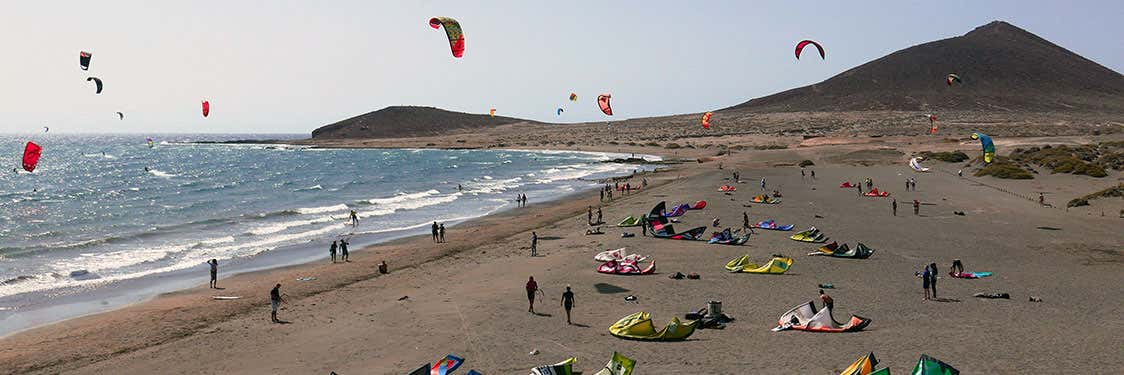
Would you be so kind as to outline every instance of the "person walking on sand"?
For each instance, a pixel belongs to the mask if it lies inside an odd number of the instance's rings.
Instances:
[[[341,260],[344,262],[349,262],[349,252],[348,247],[349,243],[345,240],[341,239],[340,242],[340,247]]]
[[[896,216],[897,209],[897,205],[896,198],[892,198],[892,215],[895,216]]]
[[[275,287],[271,289],[270,293],[271,311],[271,321],[274,323],[281,323],[281,321],[277,318],[277,314],[280,304],[286,302],[281,296],[280,290],[281,285],[279,282]]]
[[[331,245],[329,250],[331,261],[332,263],[336,263],[337,259],[337,250],[338,246],[336,241],[333,241]]]
[[[571,289],[571,285],[567,285],[565,291],[562,295],[561,304],[565,311],[568,325],[572,324],[571,319],[571,311],[574,306],[574,294]]]
[[[438,240],[438,229],[439,229],[438,225],[436,221],[434,221],[431,227],[432,239],[432,240],[435,244]]]
[[[539,290],[538,286],[532,275],[526,284],[525,288],[527,293],[527,297],[529,302],[529,307],[528,312],[533,314],[535,313],[534,309],[535,295]]]
[[[446,240],[445,239],[445,234],[446,232],[445,227],[443,222],[439,226],[439,242],[443,244]]]
[[[913,200],[913,207],[915,215],[915,216],[919,216],[919,209],[920,203],[917,199]]]
[[[825,308],[829,310],[833,310],[833,298],[826,294],[825,293],[823,289],[819,289],[819,296]]]
[[[210,259],[207,263],[210,269],[210,280],[209,284],[211,288],[217,289],[217,281],[218,263],[216,259]]]
[[[1045,205],[1044,198],[1044,194],[1040,192],[1039,194],[1039,198],[1038,200],[1040,205],[1044,206]]]
[[[600,224],[601,222],[602,224],[603,212],[602,214],[602,209],[599,205],[597,212],[597,219],[596,223]]]
[[[760,185],[761,185],[761,190],[764,191],[766,190],[766,186],[767,186],[765,177],[762,177]]]
[[[538,238],[537,233],[533,231],[532,233],[530,251],[530,256],[533,257],[537,256],[537,246]]]
[[[600,196],[599,200],[600,202],[604,202],[605,198],[605,191],[606,190],[602,189],[600,191]]]
[[[350,218],[349,216],[350,224],[354,227],[358,226],[359,219],[355,210],[350,210]]]

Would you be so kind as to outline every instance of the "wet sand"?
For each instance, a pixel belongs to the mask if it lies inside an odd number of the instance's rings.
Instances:
[[[212,291],[200,286],[108,313],[76,319],[0,339],[0,373],[288,373],[401,374],[453,352],[466,358],[465,367],[488,373],[526,373],[532,367],[576,356],[580,370],[595,373],[616,350],[638,361],[637,373],[832,374],[871,350],[893,372],[906,372],[923,352],[949,363],[966,373],[1026,373],[1064,368],[1070,372],[1117,373],[1124,369],[1117,360],[1124,352],[1117,334],[1124,302],[1121,219],[1046,207],[1012,193],[1040,188],[1066,191],[1118,181],[1120,171],[1101,180],[1069,175],[1022,181],[956,177],[957,165],[930,161],[934,173],[914,174],[904,164],[905,156],[877,156],[870,166],[853,166],[846,153],[877,146],[852,144],[735,153],[648,176],[656,186],[604,206],[605,222],[614,223],[627,215],[641,215],[662,199],[671,204],[708,200],[706,210],[689,212],[675,227],[686,229],[720,218],[724,226],[740,226],[743,210],[754,222],[768,218],[803,229],[815,224],[837,242],[863,243],[877,250],[870,259],[859,260],[804,256],[817,246],[786,239],[791,232],[758,231],[744,247],[638,237],[620,238],[621,231],[639,233],[639,228],[604,227],[605,235],[586,236],[585,207],[599,203],[595,192],[567,201],[518,209],[451,229],[448,244],[434,245],[427,237],[402,240],[354,252],[350,264],[311,264],[235,276],[221,281],[222,294],[244,296],[237,301],[212,301]],[[722,300],[724,312],[738,319],[723,330],[699,330],[686,342],[657,343],[620,340],[608,334],[607,326],[636,310],[651,312],[658,325],[714,300]],[[836,334],[770,331],[783,311],[816,297],[818,283],[832,283],[838,321],[853,313],[874,320],[863,332]],[[620,247],[654,258],[658,274],[649,276],[614,276],[595,273],[594,253]],[[939,279],[940,302],[924,300],[914,272],[933,261],[945,272],[952,258],[962,258],[968,271],[992,271],[996,276],[977,280]],[[764,262],[777,252],[797,259],[786,275],[727,274],[722,266],[742,253]],[[859,197],[854,190],[836,187],[844,180],[856,182],[866,177],[899,201],[898,216],[890,216],[890,198]],[[289,302],[279,313],[289,324],[269,324],[268,289],[279,281]],[[785,194],[780,205],[752,205],[747,199],[758,193],[761,176]],[[536,305],[537,315],[528,314],[523,284],[533,274],[548,298]],[[558,299],[566,284],[576,291],[575,325],[567,325]],[[635,151],[685,157],[714,157],[714,150],[688,149],[675,152],[637,147]],[[715,191],[736,167],[745,182],[731,196]],[[801,178],[795,162],[814,159],[817,179]],[[1008,292],[1011,300],[973,299],[975,292]],[[527,257],[531,230],[540,235],[539,257]],[[670,280],[667,274],[698,272],[702,280]],[[904,192],[904,179],[913,176],[919,181],[917,192]],[[374,264],[388,259],[392,273],[378,276]],[[626,290],[618,293],[599,293],[598,283]],[[915,216],[908,201],[922,200],[921,215]],[[1040,296],[1045,302],[1028,303],[1028,296]],[[914,149],[952,145],[917,144]],[[302,276],[318,277],[312,282],[295,281]],[[623,300],[629,293],[638,297],[636,303]]]

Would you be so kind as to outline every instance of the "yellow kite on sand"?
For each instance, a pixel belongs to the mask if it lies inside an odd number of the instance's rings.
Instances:
[[[725,269],[730,272],[769,274],[783,274],[790,268],[794,261],[792,258],[784,257],[775,257],[766,264],[759,266],[755,263],[750,262],[749,255],[744,255],[728,262]]]
[[[609,330],[612,335],[620,338],[650,341],[675,341],[684,340],[693,333],[699,322],[697,320],[686,323],[681,322],[678,318],[673,317],[666,327],[657,331],[654,326],[649,313],[645,312],[637,312],[621,319],[609,327]]]

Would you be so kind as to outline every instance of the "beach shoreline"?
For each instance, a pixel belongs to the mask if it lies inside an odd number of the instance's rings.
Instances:
[[[919,333],[948,327],[950,316],[967,313],[979,320],[954,331],[983,330],[1016,341],[1042,338],[1032,332],[1059,332],[1060,326],[1042,321],[1037,331],[1023,333],[987,325],[1005,313],[1024,318],[1040,312],[1058,316],[1063,305],[1078,304],[1065,288],[1085,288],[1121,278],[1105,271],[1102,259],[1092,266],[1060,265],[1068,272],[1083,270],[1090,276],[1075,285],[1042,284],[1041,274],[1058,254],[1047,248],[1024,254],[1019,262],[1007,258],[1006,253],[1054,235],[1063,246],[1083,237],[1093,251],[1111,242],[1105,219],[1052,209],[1047,217],[1029,202],[942,172],[923,175],[923,192],[909,195],[888,184],[899,201],[914,195],[928,203],[924,216],[910,219],[903,200],[901,223],[885,228],[886,234],[869,229],[891,223],[878,216],[857,223],[847,218],[855,212],[885,212],[883,199],[858,197],[834,186],[841,180],[870,175],[877,181],[892,181],[902,174],[901,156],[884,158],[869,167],[823,161],[878,145],[854,144],[740,152],[715,158],[712,150],[684,150],[670,157],[707,159],[647,175],[651,187],[605,206],[606,235],[581,236],[586,206],[597,204],[597,196],[555,201],[489,215],[451,229],[449,245],[434,245],[425,237],[412,236],[358,250],[348,265],[308,264],[238,275],[219,281],[224,293],[244,296],[236,301],[210,301],[210,290],[197,286],[114,311],[56,323],[3,338],[0,361],[13,364],[11,373],[161,372],[160,359],[170,356],[217,357],[218,364],[186,364],[170,372],[267,372],[263,363],[284,362],[270,372],[400,373],[447,352],[464,354],[475,368],[488,372],[510,373],[577,354],[587,370],[616,349],[640,359],[642,368],[658,373],[709,370],[720,374],[748,368],[764,374],[783,368],[815,373],[837,372],[853,353],[826,353],[814,362],[783,356],[807,345],[839,346],[854,339],[896,368],[917,354],[918,342]],[[757,258],[778,252],[801,256],[807,250],[771,233],[758,233],[745,247],[725,247],[703,243],[618,237],[618,232],[639,232],[639,228],[617,228],[611,224],[621,216],[644,213],[658,200],[676,202],[708,199],[708,210],[687,215],[679,226],[704,225],[717,216],[728,226],[738,226],[743,209],[756,221],[767,217],[804,226],[813,224],[847,240],[858,238],[879,251],[870,261],[797,260],[794,274],[761,279],[720,273],[709,267],[746,251]],[[943,241],[973,247],[960,237],[986,239],[987,247],[972,251],[971,263],[997,272],[999,276],[973,283],[1044,296],[1052,303],[1043,311],[1020,302],[998,312],[994,305],[970,300],[929,306],[945,315],[920,314],[902,303],[902,295],[915,296],[912,282],[893,274],[882,290],[870,279],[872,269],[907,269],[939,252],[942,259],[952,250],[926,248],[928,241]],[[606,337],[602,326],[641,307],[661,320],[698,307],[704,298],[722,300],[739,321],[725,331],[700,333],[702,340],[684,342],[685,348],[751,346],[755,354],[739,354],[734,362],[721,360],[721,351],[698,358],[681,357],[679,346],[652,346]],[[814,282],[830,281],[843,288],[830,292],[850,311],[876,319],[869,332],[841,336],[768,333],[766,323],[810,293],[806,288],[765,301],[757,297]],[[539,319],[522,318],[518,284],[530,273],[553,295],[563,282],[576,286],[586,328],[560,331]],[[683,283],[662,276],[613,278],[589,272],[589,253],[625,245],[657,257],[663,275],[677,271],[703,273],[704,282]],[[932,345],[928,353],[983,371],[1012,372],[1010,363],[980,364],[997,351],[1011,351],[1009,344],[986,349],[986,342],[964,336],[960,345]],[[1062,232],[1036,232],[1008,244],[991,238],[979,219],[1008,231],[1033,223],[1066,229]],[[739,203],[757,192],[755,179],[765,176],[785,192],[785,203],[774,206]],[[268,325],[265,288],[279,281],[290,302],[279,315],[294,324]],[[1056,175],[1038,182],[987,181],[1018,192],[1041,184],[1076,191],[1087,179],[1068,180]],[[642,297],[637,308],[620,304],[618,295],[600,295],[589,287],[594,282],[612,282]],[[713,191],[734,169],[749,177],[733,195]],[[816,159],[820,183],[792,176],[800,159]],[[913,225],[936,225],[938,240],[919,241]],[[530,231],[539,232],[541,257],[526,257]],[[349,353],[351,361],[304,362],[338,352]],[[937,140],[911,146],[902,155],[921,149],[951,147]],[[390,275],[376,275],[376,263],[390,258]],[[1091,345],[1103,344],[1107,336],[1083,330]],[[1086,364],[1106,354],[1072,352]],[[945,281],[946,293],[966,293],[955,281]],[[531,347],[543,351],[541,358],[498,353],[526,353]],[[772,355],[773,371],[754,358]],[[562,347],[537,338],[558,334]],[[955,165],[935,163],[930,166],[946,173]],[[1039,352],[1027,347],[1019,358],[1037,357]],[[947,213],[952,210],[969,212],[967,220]],[[311,274],[319,278],[309,283],[295,280]],[[1114,302],[1094,308],[1112,310],[1120,306]],[[648,147],[648,155],[669,151]],[[971,194],[959,191],[966,182]],[[1071,222],[1090,222],[1085,228]]]

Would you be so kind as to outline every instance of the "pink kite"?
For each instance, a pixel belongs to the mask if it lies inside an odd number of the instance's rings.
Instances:
[[[605,93],[607,94],[602,94],[598,96],[597,101],[599,106],[603,113],[607,115],[613,115],[610,103],[611,94]]]
[[[42,148],[38,145],[32,142],[28,142],[26,145],[22,161],[22,168],[28,172],[33,172],[36,167],[41,155]]]
[[[813,45],[817,48],[820,55],[822,59],[825,59],[825,52],[822,46],[816,42],[811,40],[803,40],[796,45],[795,50],[795,54],[797,59],[799,59],[802,51],[805,46],[809,44]]]

